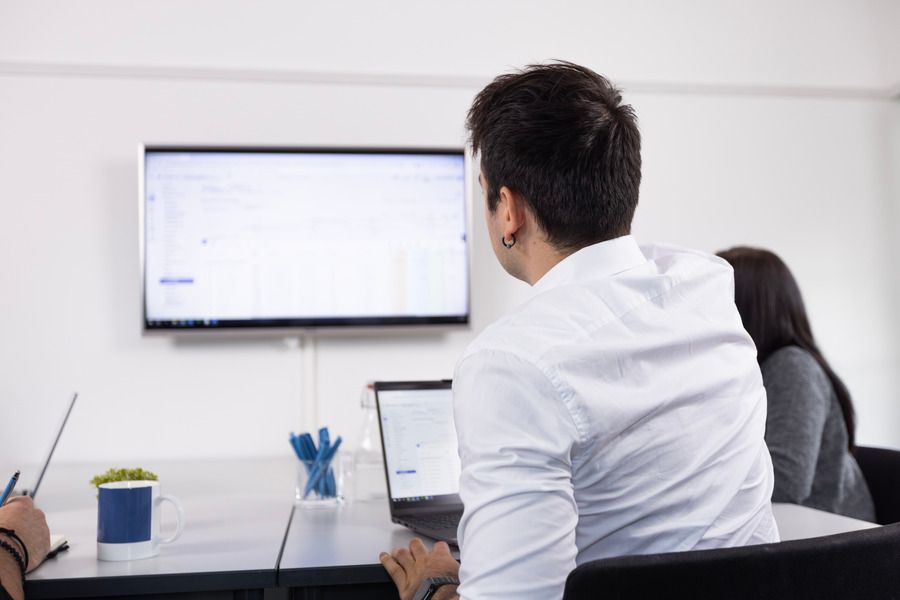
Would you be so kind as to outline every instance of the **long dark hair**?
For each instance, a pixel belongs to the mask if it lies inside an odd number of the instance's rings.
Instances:
[[[744,326],[756,345],[760,365],[775,351],[788,346],[796,346],[808,352],[822,368],[831,382],[841,407],[848,435],[850,452],[855,451],[855,414],[849,390],[843,382],[832,369],[815,343],[800,290],[792,274],[784,262],[775,254],[767,250],[745,247],[736,247],[717,254],[733,265],[735,281],[735,301]]]

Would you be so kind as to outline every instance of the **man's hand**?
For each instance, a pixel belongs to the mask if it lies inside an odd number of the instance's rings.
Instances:
[[[459,564],[452,556],[448,545],[444,542],[437,542],[430,553],[419,538],[414,538],[409,545],[409,549],[403,548],[396,549],[391,553],[384,552],[380,554],[379,559],[396,585],[398,589],[401,600],[410,600],[417,589],[426,578],[444,576],[458,578]],[[445,591],[443,586],[438,592]]]
[[[14,530],[19,537],[26,546],[29,557],[28,571],[31,571],[41,564],[49,552],[50,540],[49,531],[43,511],[35,507],[32,498],[25,496],[11,498],[7,503],[0,507],[0,527]],[[1,533],[0,536],[14,545],[17,543]]]

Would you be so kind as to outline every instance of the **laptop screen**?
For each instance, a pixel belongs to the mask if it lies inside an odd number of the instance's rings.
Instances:
[[[400,507],[423,502],[458,501],[459,479],[461,470],[457,447],[450,382],[406,382],[392,383],[380,382],[375,385],[390,498],[393,505]]]

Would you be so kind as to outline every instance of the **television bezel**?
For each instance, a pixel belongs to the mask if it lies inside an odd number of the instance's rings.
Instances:
[[[397,332],[419,332],[430,333],[470,328],[472,316],[473,221],[472,216],[473,177],[471,153],[464,147],[334,146],[293,146],[174,144],[141,143],[138,150],[139,180],[138,200],[139,206],[139,248],[142,334],[147,335],[184,333],[195,335],[221,333],[292,336],[308,332],[324,332],[338,334]],[[467,280],[466,311],[464,315],[405,317],[390,316],[228,320],[214,325],[196,321],[186,321],[180,323],[156,323],[151,325],[147,313],[146,258],[146,224],[145,168],[147,152],[176,152],[318,154],[355,154],[458,155],[464,158],[464,201],[466,236],[466,258]]]

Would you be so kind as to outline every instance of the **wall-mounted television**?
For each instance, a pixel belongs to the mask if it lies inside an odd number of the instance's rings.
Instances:
[[[468,324],[470,316],[470,170],[464,149],[382,149],[164,146],[144,145],[140,153],[141,258],[143,270],[143,326],[146,331],[258,328],[331,328]]]

